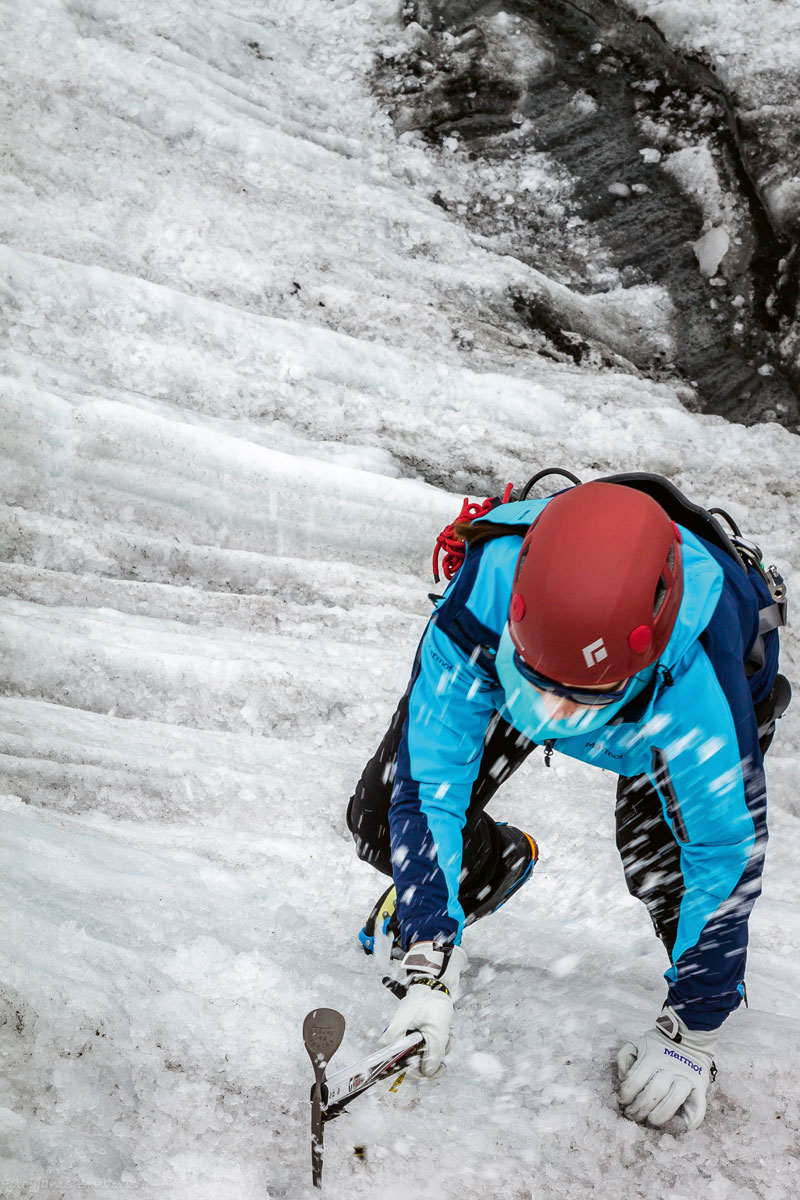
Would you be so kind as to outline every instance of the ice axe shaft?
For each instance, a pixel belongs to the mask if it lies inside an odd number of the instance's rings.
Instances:
[[[331,1120],[342,1112],[350,1102],[377,1083],[405,1069],[413,1058],[422,1052],[424,1041],[422,1033],[412,1032],[388,1046],[379,1049],[350,1067],[341,1068],[327,1077],[323,1085],[323,1116],[326,1121]]]

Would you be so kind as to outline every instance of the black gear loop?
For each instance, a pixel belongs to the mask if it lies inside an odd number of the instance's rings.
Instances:
[[[543,478],[550,475],[559,475],[569,480],[575,485],[581,485],[582,480],[570,471],[560,468],[546,468],[536,473],[523,487],[519,497],[520,501],[526,500],[534,486]]]

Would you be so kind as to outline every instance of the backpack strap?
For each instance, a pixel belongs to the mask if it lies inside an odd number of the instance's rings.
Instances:
[[[762,635],[774,629],[783,627],[787,624],[786,607],[785,603],[774,602],[774,603],[759,610],[759,635]]]

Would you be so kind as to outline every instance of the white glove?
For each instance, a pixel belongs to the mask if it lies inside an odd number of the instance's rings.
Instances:
[[[690,1030],[670,1006],[665,1004],[654,1028],[647,1031],[636,1043],[627,1042],[617,1054],[617,1066],[620,1080],[619,1101],[627,1118],[660,1127],[680,1111],[688,1130],[698,1128],[705,1116],[707,1087],[716,1075],[713,1053],[720,1030],[702,1031]]]
[[[459,977],[468,962],[466,952],[459,946],[436,948],[433,942],[418,942],[412,946],[403,958],[402,965],[405,971],[407,990],[382,1038],[382,1044],[388,1044],[401,1038],[408,1032],[417,1030],[423,1034],[425,1045],[419,1069],[424,1076],[433,1077],[439,1074],[442,1068],[442,1060],[448,1048],[454,999],[458,996]]]

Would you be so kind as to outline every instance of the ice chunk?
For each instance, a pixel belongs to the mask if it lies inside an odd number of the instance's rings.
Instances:
[[[29,1161],[31,1158],[30,1139],[27,1120],[10,1109],[0,1106],[0,1158]]]
[[[729,248],[730,238],[726,229],[722,226],[714,226],[692,245],[698,260],[701,273],[708,278],[715,275]]]
[[[583,116],[590,116],[598,110],[598,105],[596,100],[588,93],[582,89],[578,89],[569,102],[569,107],[576,113]]]
[[[474,1051],[467,1060],[468,1066],[475,1074],[490,1079],[499,1079],[504,1073],[504,1066],[502,1061],[497,1055],[482,1051]]]

